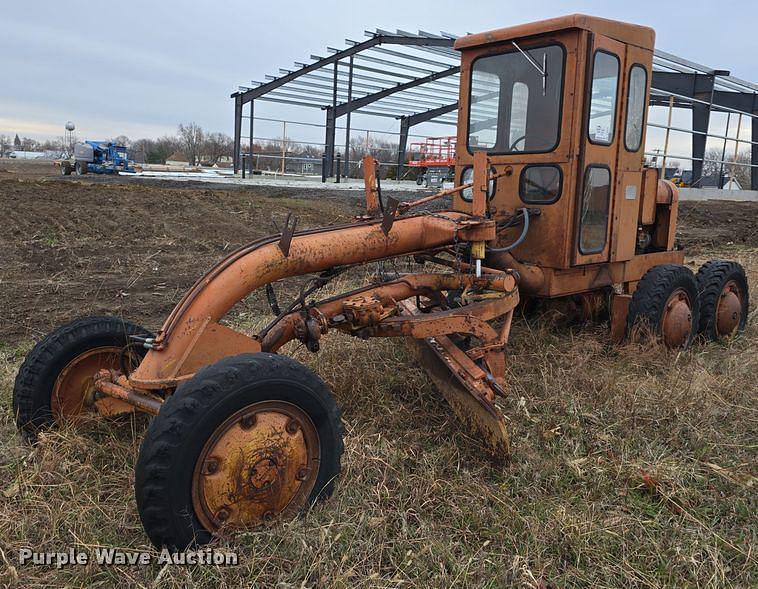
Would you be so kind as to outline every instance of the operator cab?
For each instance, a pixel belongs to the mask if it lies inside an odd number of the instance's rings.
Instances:
[[[638,222],[645,185],[657,187],[657,179],[643,171],[645,125],[655,32],[650,28],[582,15],[573,15],[459,38],[454,46],[462,52],[456,180],[461,184],[472,181],[474,153],[485,150],[498,178],[490,183],[490,211],[497,220],[525,207],[541,209],[524,241],[512,253],[519,261],[559,270],[589,264],[631,260],[638,242]],[[455,197],[455,209],[471,212],[471,188]],[[515,239],[520,230],[516,228],[500,237],[505,244]]]

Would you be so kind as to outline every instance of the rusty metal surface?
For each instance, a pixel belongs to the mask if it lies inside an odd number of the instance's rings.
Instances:
[[[162,405],[162,400],[147,393],[144,393],[133,389],[129,386],[128,381],[118,370],[110,369],[102,369],[96,373],[94,380],[94,390],[106,396],[98,400],[103,401],[107,399],[125,403],[131,408],[135,408],[147,413],[157,415]]]
[[[288,220],[280,234],[257,240],[230,254],[195,283],[169,315],[145,359],[128,379],[112,371],[95,385],[115,403],[126,401],[155,412],[161,403],[149,390],[172,388],[202,367],[240,352],[275,351],[296,338],[314,353],[320,349],[322,335],[334,329],[359,337],[410,337],[416,342],[433,379],[456,411],[499,455],[508,455],[508,441],[503,417],[493,400],[505,391],[505,348],[520,290],[534,300],[549,299],[568,316],[595,321],[610,307],[612,340],[623,340],[630,297],[644,273],[657,264],[682,262],[685,253],[673,250],[679,191],[670,183],[658,180],[658,172],[643,169],[643,147],[631,152],[624,143],[631,66],[642,65],[648,72],[646,98],[651,88],[653,30],[579,14],[460,38],[455,45],[463,50],[461,60],[460,113],[468,113],[474,60],[512,50],[515,38],[524,51],[556,43],[565,51],[560,96],[562,110],[555,148],[548,152],[488,152],[468,145],[468,122],[462,115],[458,126],[455,177],[460,179],[465,168],[473,166],[473,182],[410,202],[382,201],[377,161],[369,155],[363,159],[367,214],[356,223],[296,232]],[[324,272],[407,255],[447,266],[451,272],[408,274],[315,302],[308,300],[286,307],[258,336],[249,337],[220,324],[227,311],[254,290],[284,278]],[[230,467],[217,467],[218,476],[198,471],[196,507],[204,524],[216,529],[230,522],[245,525],[263,520],[264,512],[247,504],[239,509],[222,505],[224,496],[239,495]],[[610,144],[589,142],[588,133],[593,55],[600,50],[618,56],[619,78]],[[584,253],[579,250],[585,171],[591,165],[608,166],[610,181],[607,224],[597,232],[605,241],[601,250]],[[261,413],[260,429],[244,429],[236,422],[225,425],[206,451],[223,454],[236,447],[246,450],[264,445],[266,439],[281,439],[280,415],[292,415],[280,406]],[[549,165],[559,169],[562,186],[554,200],[522,201],[522,175],[528,166]],[[669,300],[662,321],[662,337],[668,346],[685,341],[692,330],[691,301],[679,291]],[[718,333],[732,333],[741,298],[735,284],[724,290],[717,312]],[[411,209],[453,194],[453,210],[408,214]],[[291,439],[280,449],[292,457],[310,453],[307,435],[297,444]],[[521,240],[517,212],[528,206],[534,222]],[[252,477],[266,483],[276,470],[270,464]],[[290,485],[276,496],[295,498],[301,490]],[[268,502],[269,512],[276,514],[287,506]],[[424,300],[422,313],[411,299]],[[463,188],[471,188],[471,199],[464,198]],[[512,244],[510,251],[493,251]]]
[[[212,270],[189,291],[168,318],[156,340],[156,349],[151,349],[130,380],[135,387],[158,388],[169,386],[188,376],[200,366],[210,364],[229,354],[228,349],[220,353],[215,346],[203,345],[203,333],[208,325],[216,325],[232,306],[256,288],[285,277],[321,271],[337,266],[355,264],[425,251],[455,243],[465,231],[475,231],[482,223],[494,232],[494,223],[487,221],[480,223],[471,221],[469,215],[453,212],[443,214],[410,216],[396,219],[389,235],[384,233],[379,220],[299,233],[293,237],[287,257],[279,249],[275,238],[260,240],[233,253]],[[202,358],[192,352],[198,344],[205,351]],[[257,343],[250,339],[247,348],[254,349]],[[188,357],[195,357],[192,365],[184,365]]]
[[[494,30],[461,37],[456,40],[454,47],[460,49],[480,47],[495,43],[502,43],[514,39],[518,40],[525,37],[549,37],[558,32],[570,29],[579,29],[610,37],[619,41],[650,50],[654,48],[655,32],[652,28],[583,14],[573,14]]]
[[[377,175],[378,162],[373,156],[365,155],[362,161],[363,165],[364,183],[367,213],[371,217],[376,217],[380,215],[382,211],[381,198],[379,182]]]
[[[626,328],[629,308],[632,296],[629,294],[614,294],[611,299],[610,325],[611,337],[611,341],[615,344],[619,344],[624,341],[626,334]]]
[[[297,223],[297,217],[293,218],[291,213],[288,213],[285,219],[284,225],[282,229],[280,239],[278,243],[278,246],[280,250],[285,257],[289,256],[289,251],[292,239],[294,235]]]
[[[496,382],[474,362],[449,337],[441,336],[409,340],[409,344],[416,352],[420,362],[437,388],[463,423],[468,427],[470,435],[481,442],[488,451],[492,458],[498,461],[507,461],[510,455],[510,441],[504,416],[494,402],[494,393],[505,395],[505,389]],[[418,310],[412,302],[406,301],[402,302],[403,312],[410,316],[418,314]],[[505,344],[510,326],[511,313],[504,329]],[[504,352],[500,352],[504,361]]]
[[[98,371],[102,369],[118,369],[120,364],[119,359],[122,350],[117,347],[101,347],[84,352],[69,362],[59,374],[54,384],[51,399],[51,410],[57,422],[75,421],[84,413],[95,411],[105,414],[113,414],[133,411],[133,406],[117,399],[97,399],[95,381]]]
[[[515,277],[509,274],[486,275],[478,278],[470,274],[451,274],[416,274],[406,275],[396,280],[362,288],[343,297],[335,297],[312,306],[310,313],[324,320],[326,327],[338,329],[362,337],[397,337],[402,336],[425,337],[435,334],[460,332],[473,334],[491,340],[495,336],[486,322],[505,314],[518,304],[518,294]],[[499,297],[449,310],[421,315],[412,321],[407,317],[397,317],[399,302],[414,296],[432,296],[437,292],[445,290],[464,290],[472,288],[500,293]],[[261,343],[263,350],[274,352],[287,342],[299,336],[305,336],[309,333],[302,325],[305,320],[300,312],[292,312],[266,334]]]
[[[678,348],[684,345],[690,336],[693,326],[692,308],[693,304],[685,290],[681,288],[673,290],[666,303],[661,320],[661,336],[665,345],[670,348]]]
[[[205,444],[198,458],[192,477],[192,501],[196,516],[207,530],[215,533],[243,528],[250,529],[279,517],[293,515],[305,506],[317,479],[320,459],[320,444],[317,430],[308,415],[297,406],[281,401],[263,401],[244,407],[225,420],[214,432]]]
[[[734,280],[730,280],[724,285],[717,304],[715,325],[718,336],[723,337],[731,334],[736,330],[739,325],[742,311],[744,295],[738,285]]]

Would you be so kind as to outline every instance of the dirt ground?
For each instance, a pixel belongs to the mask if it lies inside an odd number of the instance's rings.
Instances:
[[[3,262],[0,268],[0,307],[3,319],[0,340],[13,344],[28,338],[37,339],[54,327],[78,315],[118,313],[155,330],[182,294],[201,274],[232,248],[275,231],[273,223],[281,223],[289,211],[296,210],[299,229],[345,221],[362,209],[358,194],[338,191],[259,187],[247,188],[158,180],[138,181],[115,177],[61,178],[50,162],[0,160],[0,210],[5,212],[0,240]],[[679,241],[695,254],[718,245],[758,246],[758,203],[705,201],[681,203]]]
[[[186,289],[227,252],[248,241],[275,232],[274,223],[281,224],[290,210],[296,210],[299,229],[346,221],[358,210],[354,197],[318,190],[292,192],[285,189],[259,187],[252,191],[232,187],[221,189],[207,184],[158,181],[137,182],[110,177],[60,178],[47,165],[22,163],[9,166],[4,159],[0,164],[0,210],[5,211],[0,240],[4,260],[0,268],[0,307],[3,317],[0,341],[17,342],[26,338],[38,338],[52,327],[80,314],[122,314],[155,330]]]
[[[507,466],[493,466],[398,342],[327,336],[319,354],[293,353],[326,379],[342,409],[346,432],[342,471],[334,496],[299,518],[251,533],[221,547],[239,553],[239,565],[226,567],[151,566],[20,567],[16,556],[21,548],[58,552],[74,547],[89,552],[100,546],[150,551],[133,499],[133,469],[147,420],[99,421],[83,431],[71,428],[51,431],[32,449],[17,436],[10,404],[14,375],[31,346],[55,326],[85,314],[119,314],[155,330],[192,282],[230,249],[268,233],[292,210],[303,228],[344,221],[361,210],[357,196],[338,191],[218,187],[214,185],[110,178],[60,178],[51,165],[0,160],[0,497],[0,585],[16,587],[338,587],[512,587],[542,589],[573,587],[755,587],[758,580],[756,514],[758,315],[752,303],[747,330],[740,338],[676,353],[655,347],[609,345],[606,325],[566,329],[516,321],[508,352],[509,396],[502,402],[513,442],[513,458]],[[736,259],[745,266],[753,293],[758,289],[758,203],[682,202],[679,238],[692,269],[713,256]],[[237,313],[238,323],[269,312],[261,296]]]

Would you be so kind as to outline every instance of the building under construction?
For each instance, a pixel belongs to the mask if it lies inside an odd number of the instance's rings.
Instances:
[[[340,147],[336,145],[337,129],[344,131],[344,154],[348,157],[351,138],[351,115],[356,113],[398,120],[397,145],[392,164],[396,166],[396,178],[402,177],[406,163],[409,141],[413,128],[423,123],[456,126],[458,116],[458,93],[460,72],[458,52],[452,48],[457,35],[447,33],[433,34],[421,30],[416,34],[400,30],[392,32],[379,29],[366,32],[364,41],[346,39],[344,48],[326,47],[324,54],[312,55],[307,63],[296,62],[293,66],[250,86],[241,86],[232,96],[235,107],[235,171],[241,170],[244,152],[251,153],[255,139],[255,104],[263,101],[324,110],[323,176],[333,177]],[[660,129],[664,136],[663,149],[646,150],[646,155],[666,171],[668,162],[683,160],[690,162],[689,185],[702,186],[704,163],[719,168],[738,165],[749,169],[749,188],[758,191],[758,84],[732,77],[728,70],[716,69],[655,50],[650,106],[666,108],[665,122],[647,122],[648,129]],[[682,133],[690,134],[691,154],[670,152],[670,135]],[[691,111],[691,128],[672,124],[672,114],[677,108]],[[726,119],[725,131],[715,133],[713,121],[715,114]],[[747,161],[735,162],[739,147],[749,150]],[[244,157],[244,164],[252,173],[256,160]],[[709,138],[717,148],[706,149]],[[720,151],[720,157],[708,157],[714,151]],[[737,133],[729,137],[730,129],[735,127]],[[749,125],[750,139],[744,138]]]

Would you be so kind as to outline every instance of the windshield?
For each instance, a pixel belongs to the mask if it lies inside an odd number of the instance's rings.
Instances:
[[[516,49],[510,52],[476,59],[472,65],[470,92],[468,146],[470,151],[485,149],[492,153],[500,154],[522,152],[546,152],[556,148],[559,139],[561,95],[563,80],[564,51],[558,44],[544,47],[524,49],[534,63]],[[539,69],[544,69],[545,76]]]

